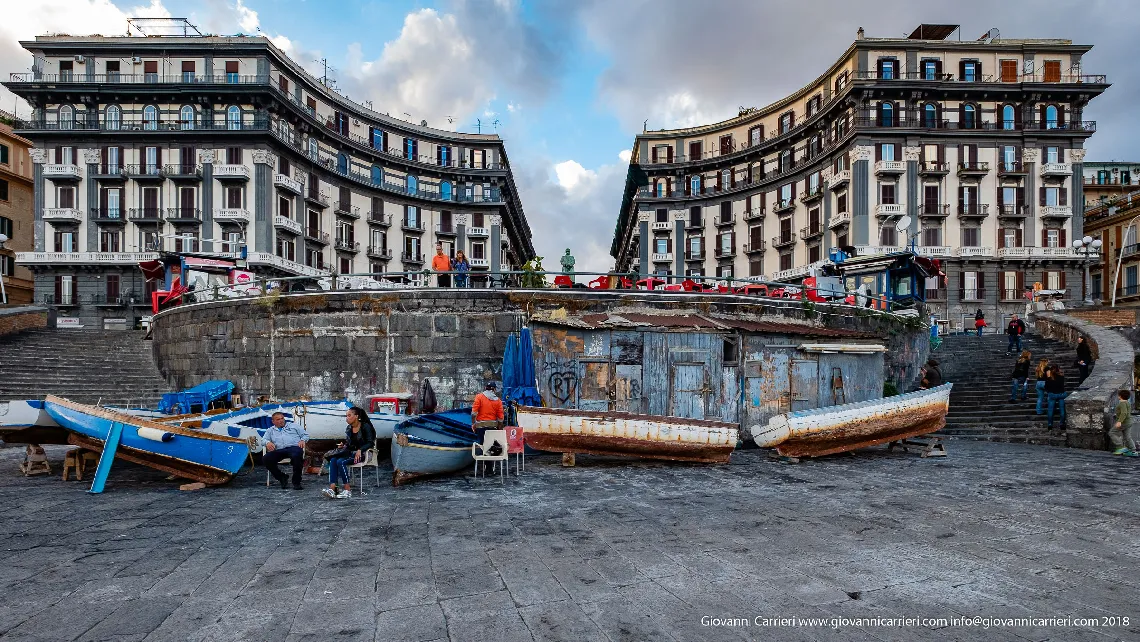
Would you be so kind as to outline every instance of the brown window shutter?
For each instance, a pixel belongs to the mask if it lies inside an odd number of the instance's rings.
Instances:
[[[1068,247],[1066,235],[1066,229],[1062,228],[1059,231],[1059,243],[1061,247]]]
[[[1066,106],[1062,105],[1058,105],[1058,127],[1064,127],[1066,121],[1065,116],[1066,110]]]
[[[101,155],[101,170],[104,174],[107,172],[108,158],[108,147],[102,147],[100,151]]]
[[[108,208],[108,196],[106,188],[101,188],[99,196],[99,204],[100,212],[106,212]]]
[[[875,145],[876,159],[875,157],[876,162],[881,161],[883,153],[882,148],[882,144],[880,143]]]
[[[195,70],[195,65],[194,61],[182,61],[181,66],[181,71],[184,73],[188,72],[193,73]]]
[[[1020,271],[1016,271],[1016,279],[1015,281],[1017,289],[1017,295],[1020,295],[1021,292],[1024,291],[1024,272]]]
[[[959,64],[959,81],[965,80],[966,76],[966,61],[962,60]]]
[[[1042,228],[1041,233],[1041,247],[1047,247],[1048,229],[1046,228]]]
[[[796,197],[796,184],[794,181],[790,186],[791,199],[794,201]]]
[[[685,181],[684,189],[684,193],[687,197],[691,195],[692,177],[688,177]]]
[[[982,81],[982,63],[980,60],[974,62],[975,76],[979,82]]]
[[[658,149],[654,145],[651,149],[651,162],[654,164],[658,163]]]
[[[239,61],[225,61],[225,73],[238,73],[239,69]]]
[[[1021,207],[1025,205],[1025,189],[1022,185],[1016,188],[1015,205]]]
[[[999,208],[1004,205],[1004,191],[1000,185],[999,185],[997,189],[996,200]]]
[[[144,61],[144,73],[157,73],[158,69],[158,61]]]
[[[1015,117],[1014,128],[1018,130],[1022,129],[1023,127],[1022,107],[1018,104],[1013,104]]]
[[[1001,249],[1005,248],[1005,238],[1004,228],[998,228],[998,248]]]
[[[162,151],[163,151],[161,147],[156,147],[156,165],[160,167],[162,166]]]
[[[55,164],[60,164],[62,161],[61,149],[60,146],[55,146],[54,151]]]
[[[670,237],[667,241],[667,252],[672,254],[673,250],[673,239]]]
[[[1062,290],[1066,289],[1066,273],[1062,270],[1059,275],[1060,287]]]
[[[1048,106],[1044,103],[1039,106],[1040,116],[1040,120],[1041,128],[1044,129],[1046,128],[1047,115],[1046,111]]]
[[[958,188],[958,200],[959,212],[964,208],[965,200],[964,201],[965,187],[960,185]]]
[[[1015,230],[1015,247],[1023,247],[1023,237],[1022,235],[1023,231],[1020,227]]]
[[[716,187],[718,191],[723,190],[722,173],[718,171],[716,174]]]
[[[736,172],[734,168],[730,173],[730,187],[736,187]]]
[[[699,242],[699,251],[702,259],[705,255],[705,240],[704,236],[701,236]]]
[[[730,246],[735,253],[736,247],[736,233],[734,229],[730,234]]]
[[[1067,188],[1061,187],[1059,190],[1059,206],[1067,206],[1068,204]]]
[[[1046,206],[1046,187],[1043,186],[1039,188],[1039,206]]]
[[[673,163],[673,147],[669,145],[666,149],[666,155],[667,163]]]

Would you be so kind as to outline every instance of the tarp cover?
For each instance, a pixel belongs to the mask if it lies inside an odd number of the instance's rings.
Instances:
[[[179,392],[163,394],[157,410],[164,413],[181,414],[207,410],[211,402],[227,398],[232,392],[234,388],[233,383],[227,380],[211,380]]]

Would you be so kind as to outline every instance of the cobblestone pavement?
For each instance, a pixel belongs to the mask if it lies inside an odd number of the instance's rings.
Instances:
[[[953,441],[944,460],[876,450],[796,464],[775,462],[756,450],[735,453],[731,465],[704,467],[581,457],[577,468],[563,468],[555,456],[531,457],[524,475],[506,482],[459,477],[393,489],[385,483],[365,497],[336,502],[319,496],[320,480],[310,476],[303,492],[266,489],[264,469],[244,474],[230,486],[183,493],[156,472],[118,462],[103,496],[87,495],[87,484],[45,477],[23,478],[15,469],[23,449],[0,450],[0,494],[5,518],[0,524],[0,640],[375,640],[379,641],[650,640],[1103,640],[1140,638],[1137,480],[1140,462],[1098,452]],[[1097,628],[1053,626],[886,626],[886,620],[831,627],[830,618],[962,618],[1094,617]],[[824,618],[824,625],[768,627],[753,618]],[[54,471],[59,472],[61,447],[49,447]],[[702,617],[743,619],[716,627]],[[1113,617],[1128,617],[1128,625],[1111,625]]]

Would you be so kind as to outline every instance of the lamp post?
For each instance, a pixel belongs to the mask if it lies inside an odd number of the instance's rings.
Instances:
[[[1085,294],[1083,305],[1090,306],[1094,304],[1091,295],[1089,262],[1090,254],[1094,252],[1099,252],[1102,245],[1101,241],[1090,236],[1086,236],[1081,239],[1078,239],[1072,242],[1073,247],[1079,254],[1083,254],[1084,277],[1083,286]]]

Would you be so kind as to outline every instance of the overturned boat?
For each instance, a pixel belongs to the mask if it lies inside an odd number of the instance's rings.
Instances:
[[[393,485],[398,486],[420,478],[449,474],[462,470],[473,464],[472,444],[480,438],[471,428],[471,408],[465,408],[439,413],[426,414],[407,418],[396,426],[391,445],[391,456],[393,467]]]
[[[110,442],[114,457],[160,470],[184,478],[211,484],[226,483],[240,470],[248,455],[248,447],[244,440],[226,435],[218,435],[161,423],[95,406],[76,403],[63,398],[49,395],[44,401],[44,409],[55,422],[70,432],[69,443],[100,453]]]
[[[686,462],[713,463],[727,463],[739,440],[739,429],[735,423],[675,417],[522,406],[517,406],[516,411],[518,425],[523,429],[527,445],[545,451],[626,456]]]
[[[757,446],[776,449],[780,455],[794,457],[828,455],[906,439],[935,432],[944,427],[952,384],[948,383],[934,388],[878,399],[781,414],[771,418],[766,426],[752,426],[752,435]]]

